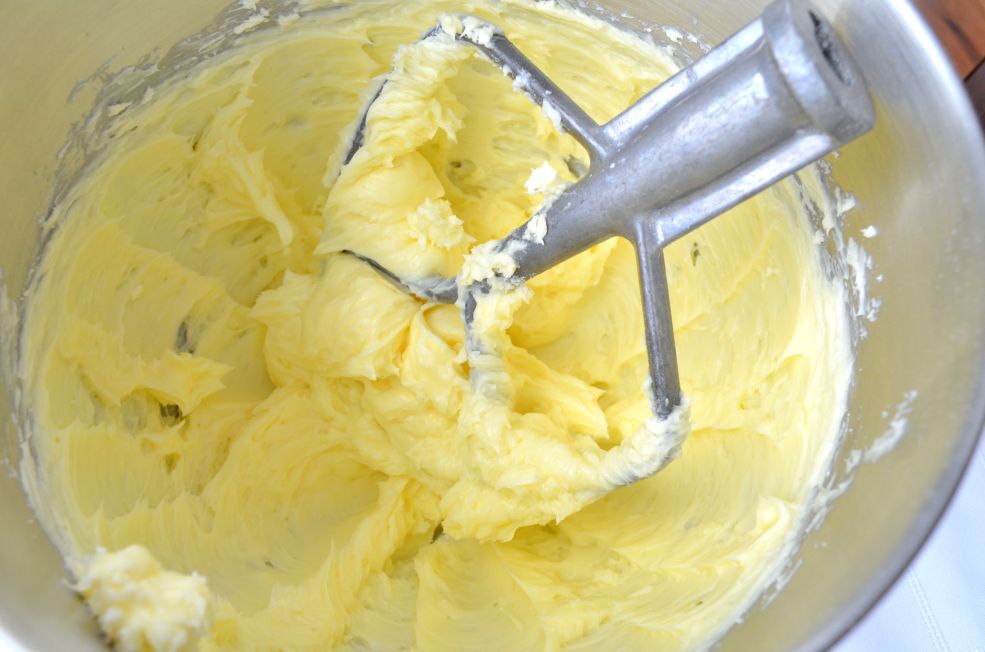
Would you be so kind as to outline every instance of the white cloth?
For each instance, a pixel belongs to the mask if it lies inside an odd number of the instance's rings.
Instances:
[[[886,650],[896,652],[985,652],[985,447],[979,446],[974,454],[963,482],[943,519],[912,565],[880,603],[832,652],[870,652]]]

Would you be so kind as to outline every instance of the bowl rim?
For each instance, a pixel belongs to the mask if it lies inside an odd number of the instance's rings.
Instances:
[[[842,607],[798,647],[804,652],[819,652],[830,649],[843,640],[869,615],[909,569],[944,517],[960,487],[980,441],[985,442],[985,347],[978,364],[977,383],[963,429],[956,441],[951,457],[918,515],[914,525],[887,558],[882,568],[865,583],[852,600]],[[954,130],[961,138],[957,158],[965,161],[983,182],[968,189],[971,196],[978,195],[975,205],[985,208],[985,125],[980,122],[965,88],[944,48],[912,0],[889,1],[885,2],[895,14],[904,30],[932,68],[938,84],[936,89],[954,109]],[[977,339],[985,343],[985,327]]]

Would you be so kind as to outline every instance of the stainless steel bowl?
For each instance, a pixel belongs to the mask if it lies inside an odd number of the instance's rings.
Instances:
[[[981,129],[943,52],[912,6],[902,0],[815,0],[856,56],[875,96],[878,112],[877,130],[844,150],[834,162],[834,180],[857,196],[860,204],[849,216],[849,232],[874,224],[881,235],[865,243],[885,281],[872,289],[883,302],[879,317],[860,344],[845,451],[866,447],[887,428],[884,413],[914,389],[918,394],[908,418],[909,433],[896,449],[876,464],[864,465],[821,526],[807,537],[799,553],[797,573],[773,601],[763,601],[724,640],[721,650],[819,650],[831,644],[865,614],[911,560],[943,512],[969,458],[985,413],[985,151]],[[8,293],[19,296],[39,247],[38,221],[49,203],[59,147],[65,142],[71,124],[87,115],[94,97],[93,85],[82,87],[70,104],[66,100],[79,81],[106,67],[117,70],[205,28],[227,0],[55,1],[7,0],[0,4],[0,97],[0,261]],[[32,516],[16,477],[0,474],[0,521],[4,529],[0,557],[0,649],[103,649],[83,606],[65,586],[61,560]],[[716,43],[759,13],[767,0],[611,0],[599,4],[628,26],[673,25]],[[0,456],[15,468],[19,453],[6,394],[0,396],[4,427]]]

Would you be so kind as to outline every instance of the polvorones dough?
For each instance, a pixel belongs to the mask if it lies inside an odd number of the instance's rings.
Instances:
[[[693,425],[680,457],[652,478],[606,493],[597,491],[594,464],[635,434],[650,415],[644,385],[647,367],[635,258],[630,244],[613,239],[532,280],[503,308],[500,359],[506,390],[494,406],[476,401],[458,308],[420,302],[345,250],[357,250],[408,275],[455,275],[474,246],[505,234],[532,216],[547,192],[530,173],[572,183],[587,155],[490,63],[471,54],[438,69],[404,103],[390,95],[391,123],[357,165],[341,168],[356,120],[382,74],[444,12],[470,12],[491,20],[600,122],[609,119],[671,74],[669,58],[651,44],[551,3],[379,0],[304,16],[202,66],[117,117],[117,136],[56,211],[59,226],[44,252],[24,337],[28,397],[34,420],[34,466],[26,481],[41,517],[75,570],[76,584],[93,606],[114,605],[120,649],[509,649],[689,649],[713,642],[777,576],[835,446],[852,368],[841,288],[827,277],[795,194],[782,186],[756,197],[668,248],[667,258],[680,367]],[[173,622],[174,632],[150,631],[141,622]],[[155,592],[171,596],[171,603],[147,602]],[[176,604],[170,620],[153,615]]]

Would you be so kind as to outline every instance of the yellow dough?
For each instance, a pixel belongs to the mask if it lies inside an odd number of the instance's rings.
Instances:
[[[162,88],[115,119],[115,138],[56,210],[58,228],[47,244],[24,332],[25,394],[33,416],[32,459],[25,482],[40,516],[72,566],[79,587],[120,649],[353,650],[681,650],[711,645],[775,579],[789,557],[836,445],[852,370],[849,325],[841,284],[829,277],[795,191],[781,184],[669,247],[667,261],[683,389],[690,401],[690,434],[678,423],[654,440],[644,383],[647,367],[634,251],[625,240],[605,242],[487,305],[480,321],[497,354],[488,359],[467,355],[459,309],[418,301],[346,250],[372,257],[408,279],[479,272],[478,246],[524,223],[588,157],[488,61],[450,42],[410,47],[445,12],[470,12],[492,21],[600,122],[610,119],[673,72],[669,58],[652,44],[549,2],[368,0],[288,21]],[[396,62],[395,79],[369,117],[366,146],[342,166],[361,109]],[[667,467],[651,477],[618,489],[641,461]]]
[[[118,650],[140,650],[145,649],[175,651],[187,649],[208,629],[212,598],[204,578],[196,574],[185,575],[163,569],[158,561],[142,546],[132,545],[112,553],[100,549],[91,558],[73,560],[73,573],[79,579],[74,587],[84,598],[97,616],[101,628]]]

